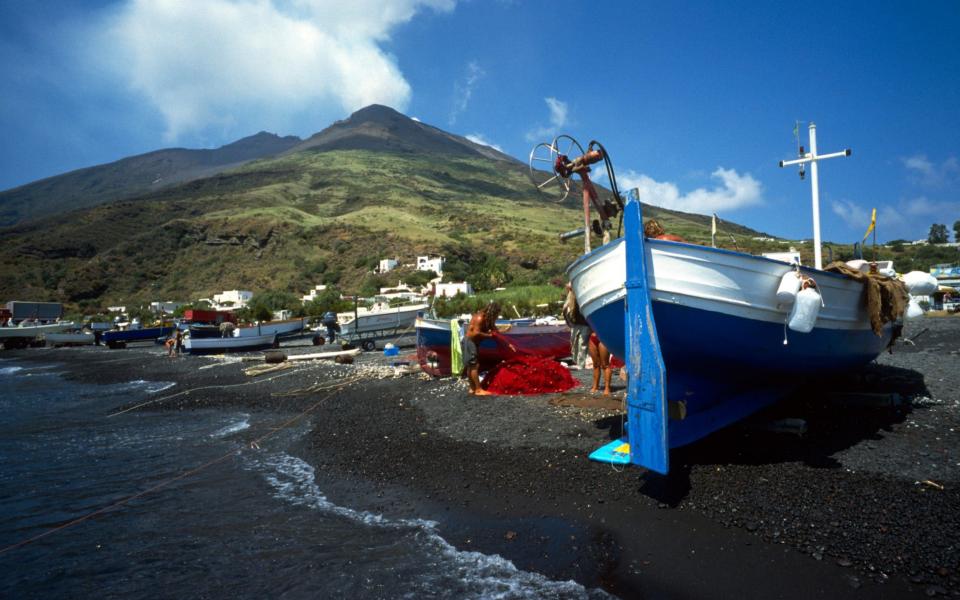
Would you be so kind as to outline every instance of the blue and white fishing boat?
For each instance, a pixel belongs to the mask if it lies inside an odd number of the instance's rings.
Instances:
[[[626,360],[629,376],[627,400],[628,438],[598,449],[590,458],[611,462],[631,462],[666,474],[669,468],[669,448],[687,445],[780,399],[817,377],[860,367],[876,358],[893,340],[895,323],[871,323],[863,281],[823,270],[820,243],[817,168],[818,160],[851,155],[850,150],[818,156],[814,125],[810,123],[810,152],[779,166],[810,164],[813,195],[815,268],[722,249],[663,239],[646,239],[637,190],[632,190],[623,206],[608,154],[598,142],[591,142],[586,152],[568,135],[535,147],[530,158],[531,176],[539,189],[557,186],[564,199],[569,192],[572,175],[579,174],[583,182],[584,228],[561,235],[561,239],[584,235],[584,254],[566,270],[582,314],[611,353]],[[624,236],[592,250],[590,231],[607,236],[619,207],[601,201],[589,178],[590,164],[605,163],[614,198],[624,213]],[[599,219],[591,224],[590,205],[595,208]]]
[[[863,283],[842,275],[801,267],[799,272],[815,279],[824,304],[810,333],[798,333],[785,327],[793,305],[779,305],[776,294],[784,276],[796,268],[782,262],[738,252],[672,241],[647,239],[645,243],[646,282],[666,372],[666,398],[674,407],[673,413],[684,418],[670,420],[670,447],[686,445],[783,397],[813,377],[859,367],[877,357],[891,342],[893,323],[888,323],[879,336],[873,332],[863,301]],[[615,356],[628,356],[625,323],[626,242],[621,237],[579,258],[567,270],[584,317]]]

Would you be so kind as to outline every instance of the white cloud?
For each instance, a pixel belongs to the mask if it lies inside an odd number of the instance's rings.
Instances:
[[[960,212],[960,202],[940,202],[932,201],[924,196],[917,197],[904,200],[900,204],[901,211],[906,214],[912,216],[929,216],[943,220],[948,219],[955,213]]]
[[[567,103],[552,97],[544,98],[549,110],[549,126],[538,126],[526,134],[526,140],[533,142],[549,142],[569,123],[568,116],[569,111]]]
[[[503,152],[502,148],[498,145],[490,142],[485,137],[478,133],[475,133],[464,136],[470,141],[482,145],[490,147],[498,151]]]
[[[914,239],[924,239],[932,223],[943,223],[949,227],[955,219],[953,215],[960,214],[960,202],[934,202],[923,196],[907,199],[902,199],[895,204],[885,204],[877,206],[877,232],[881,239],[893,239],[897,238]],[[832,212],[843,220],[853,234],[865,232],[870,222],[870,208],[845,200],[831,203]]]
[[[926,187],[942,187],[949,184],[960,184],[960,160],[952,156],[937,164],[929,159],[926,155],[919,154],[913,156],[902,158],[902,162],[915,181]]]
[[[486,74],[476,61],[470,61],[467,66],[465,78],[461,81],[457,81],[454,86],[454,103],[448,121],[450,125],[454,125],[457,119],[467,108],[477,84]]]
[[[762,203],[762,185],[749,174],[740,175],[735,170],[718,167],[710,176],[721,183],[712,189],[698,188],[681,196],[678,186],[671,182],[659,182],[648,176],[628,169],[617,175],[618,186],[624,191],[638,187],[640,200],[646,203],[674,210],[704,214],[733,210]]]
[[[870,219],[870,213],[864,208],[848,200],[839,200],[833,202],[831,206],[832,211],[851,227],[855,229],[862,227],[865,228],[869,225]]]
[[[218,127],[230,127],[248,116],[267,122],[266,115],[280,115],[324,107],[341,114],[376,102],[404,110],[412,93],[394,58],[380,47],[395,26],[409,21],[425,7],[438,11],[451,11],[456,0],[352,0],[348,2],[325,0],[126,0],[90,39],[95,61],[114,71],[127,86],[144,97],[164,116],[168,142],[185,133]]]

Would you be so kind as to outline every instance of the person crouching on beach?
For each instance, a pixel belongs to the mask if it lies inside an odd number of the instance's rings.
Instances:
[[[476,312],[472,316],[463,340],[463,352],[464,374],[467,376],[470,388],[470,395],[492,395],[481,387],[479,377],[479,367],[478,346],[484,339],[493,338],[496,333],[496,320],[499,315],[500,307],[498,303],[492,302],[484,308]]]
[[[572,284],[568,282],[566,286],[567,296],[562,309],[562,315],[570,331],[571,357],[573,361],[571,368],[584,369],[588,352],[588,340],[592,332],[590,327],[580,311],[579,306],[572,288]]]

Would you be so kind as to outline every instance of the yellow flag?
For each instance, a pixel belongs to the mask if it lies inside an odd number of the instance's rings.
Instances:
[[[876,211],[875,207],[872,211],[871,222],[864,236],[862,241],[865,242],[870,233],[874,230],[876,222]]]

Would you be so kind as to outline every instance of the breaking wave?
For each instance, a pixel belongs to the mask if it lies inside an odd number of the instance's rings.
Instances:
[[[512,562],[498,555],[489,555],[478,552],[458,550],[438,534],[436,522],[422,519],[392,519],[379,514],[337,505],[326,498],[315,482],[313,466],[298,458],[280,452],[258,460],[256,466],[265,471],[265,478],[274,489],[276,497],[293,504],[314,509],[372,527],[413,530],[412,539],[431,557],[434,568],[422,573],[415,584],[419,589],[411,593],[410,597],[446,590],[456,589],[458,598],[610,598],[604,591],[596,589],[590,590],[573,581],[553,581],[540,574],[518,569]]]

